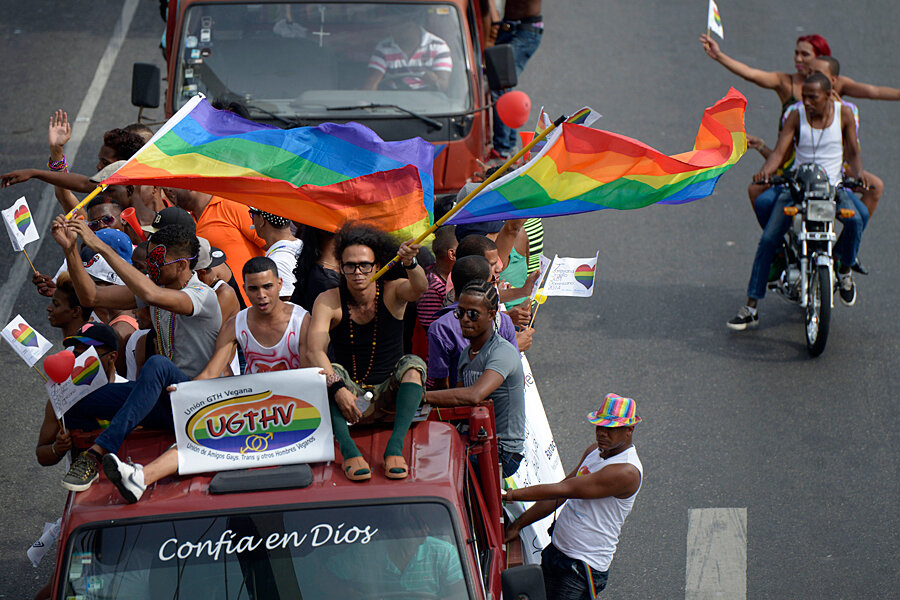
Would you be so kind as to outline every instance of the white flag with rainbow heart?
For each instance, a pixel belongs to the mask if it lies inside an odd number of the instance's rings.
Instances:
[[[8,325],[1,331],[0,335],[25,362],[32,368],[40,358],[52,348],[52,343],[31,327],[20,315],[16,315]]]
[[[72,372],[68,379],[60,384],[48,380],[46,387],[51,404],[58,419],[62,418],[68,410],[84,397],[108,383],[108,378],[98,355],[96,347],[90,346],[86,351],[76,357]]]
[[[593,292],[596,266],[599,252],[593,258],[572,258],[555,256],[544,281],[543,293],[548,296],[591,297]]]
[[[40,236],[33,220],[31,211],[24,196],[16,201],[12,206],[0,212],[2,216],[13,247],[15,251],[23,251],[26,244],[39,240]]]

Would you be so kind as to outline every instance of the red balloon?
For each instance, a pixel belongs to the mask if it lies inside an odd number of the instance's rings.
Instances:
[[[525,124],[528,119],[531,109],[531,102],[529,96],[522,91],[514,90],[504,94],[497,100],[496,105],[497,113],[502,122],[507,126],[513,129],[517,129]]]
[[[65,350],[51,355],[44,359],[43,365],[46,373],[49,378],[58,384],[60,384],[67,380],[73,371],[75,360],[75,356],[71,350]]]

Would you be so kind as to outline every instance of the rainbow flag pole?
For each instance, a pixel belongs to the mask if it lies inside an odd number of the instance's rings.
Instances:
[[[71,210],[66,214],[65,219],[69,220],[74,217],[78,210],[82,208],[87,205],[90,201],[100,193],[107,188],[107,184],[100,184],[87,196],[81,201]]]
[[[511,166],[560,125],[565,122],[567,117],[563,115],[537,135],[526,145],[514,155],[509,158],[499,169],[485,180],[430,227],[414,240],[412,244],[419,244],[460,210],[468,202],[492,182],[503,175]],[[371,281],[376,281],[400,261],[399,256],[396,256],[371,277]]]

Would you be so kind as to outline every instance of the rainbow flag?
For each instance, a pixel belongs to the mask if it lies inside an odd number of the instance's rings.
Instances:
[[[744,96],[732,88],[724,98],[705,110],[692,151],[668,156],[632,138],[571,123],[564,123],[549,135],[548,143],[538,155],[523,166],[492,183],[447,221],[452,224],[521,218],[563,216],[610,208],[623,210],[641,208],[653,204],[682,204],[711,195],[719,177],[735,164],[747,149],[743,118],[747,102]]]
[[[433,220],[433,146],[420,138],[387,143],[369,129],[357,123],[331,124],[284,130],[246,120],[230,112],[213,109],[202,96],[196,96],[172,117],[142,149],[103,183],[165,186],[215,194],[281,216],[325,230],[336,231],[345,220],[364,221],[401,236],[410,237],[425,230]]]

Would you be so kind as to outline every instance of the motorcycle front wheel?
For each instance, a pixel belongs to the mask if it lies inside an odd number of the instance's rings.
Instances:
[[[832,291],[828,266],[819,266],[810,278],[808,289],[805,324],[806,330],[807,349],[811,357],[817,357],[824,351],[829,331],[831,310],[831,300],[829,295]]]

